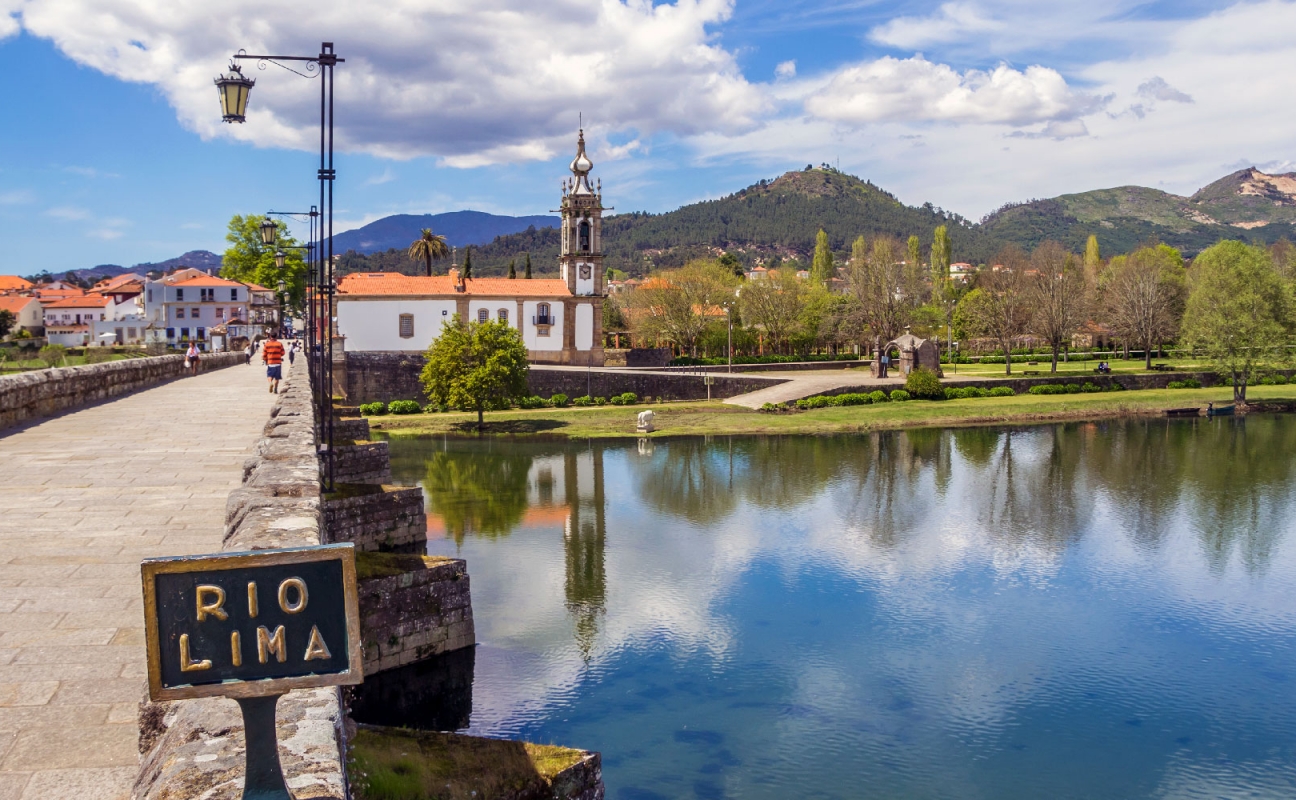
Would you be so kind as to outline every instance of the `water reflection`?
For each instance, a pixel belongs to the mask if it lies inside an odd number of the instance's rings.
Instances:
[[[361,723],[415,728],[423,730],[444,731],[461,730],[469,725],[472,706],[472,692],[476,648],[467,647],[404,666],[367,676],[362,684],[348,689],[348,705],[351,717]]]

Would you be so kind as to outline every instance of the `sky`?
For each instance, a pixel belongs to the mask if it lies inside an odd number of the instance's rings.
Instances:
[[[1296,2],[1001,0],[897,3],[880,0],[419,0],[280,2],[272,0],[0,0],[0,67],[6,75],[7,124],[0,126],[0,274],[165,260],[195,248],[221,252],[231,214],[307,210],[317,193],[318,82],[245,61],[254,86],[245,125],[223,124],[213,81],[235,51],[308,55],[330,40],[345,63],[336,67],[337,170],[335,210],[340,231],[395,213],[436,213],[467,208],[502,214],[537,214],[555,209],[581,122],[606,202],[618,211],[667,211],[812,164],[829,163],[884,187],[912,206],[930,202],[975,220],[1009,202],[1129,184],[1186,194],[1239,168],[1294,171],[1292,66],[1296,59]]]

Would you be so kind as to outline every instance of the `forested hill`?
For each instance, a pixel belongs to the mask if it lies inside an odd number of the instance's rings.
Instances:
[[[1124,253],[1150,241],[1164,242],[1192,255],[1224,238],[1268,243],[1296,236],[1296,174],[1269,175],[1250,167],[1231,174],[1186,197],[1148,188],[1129,186],[1059,196],[1055,198],[1005,206],[982,221],[982,229],[990,238],[1014,242],[1028,250],[1046,239],[1054,239],[1077,251],[1081,251],[1089,234],[1098,236],[1103,253]]]
[[[747,263],[777,263],[793,257],[808,265],[818,230],[822,227],[828,234],[832,248],[844,260],[855,237],[885,234],[904,239],[918,234],[926,252],[937,225],[949,226],[955,260],[984,261],[999,247],[966,220],[928,205],[917,208],[903,205],[892,195],[869,183],[827,167],[787,173],[773,181],[763,181],[722,199],[699,202],[663,214],[631,213],[605,217],[603,238],[606,266],[641,276],[656,268],[679,266],[691,258],[731,252]],[[558,231],[548,226],[497,237],[491,243],[473,249],[473,270],[480,275],[503,274],[512,260],[520,273],[528,252],[538,273],[555,271],[559,247]],[[379,253],[365,259],[345,258],[343,269],[419,269],[397,253]]]

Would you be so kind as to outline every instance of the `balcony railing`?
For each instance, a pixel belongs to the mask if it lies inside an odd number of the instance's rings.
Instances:
[[[537,315],[533,315],[532,319],[533,321],[533,325],[542,326],[551,326],[554,324],[552,316],[547,315],[543,316]]]

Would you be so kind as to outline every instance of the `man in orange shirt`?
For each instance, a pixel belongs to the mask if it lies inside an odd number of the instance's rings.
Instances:
[[[268,339],[262,347],[263,361],[267,367],[267,376],[271,393],[277,393],[279,383],[282,377],[282,363],[285,351],[283,345],[279,342],[275,333],[271,332]]]

